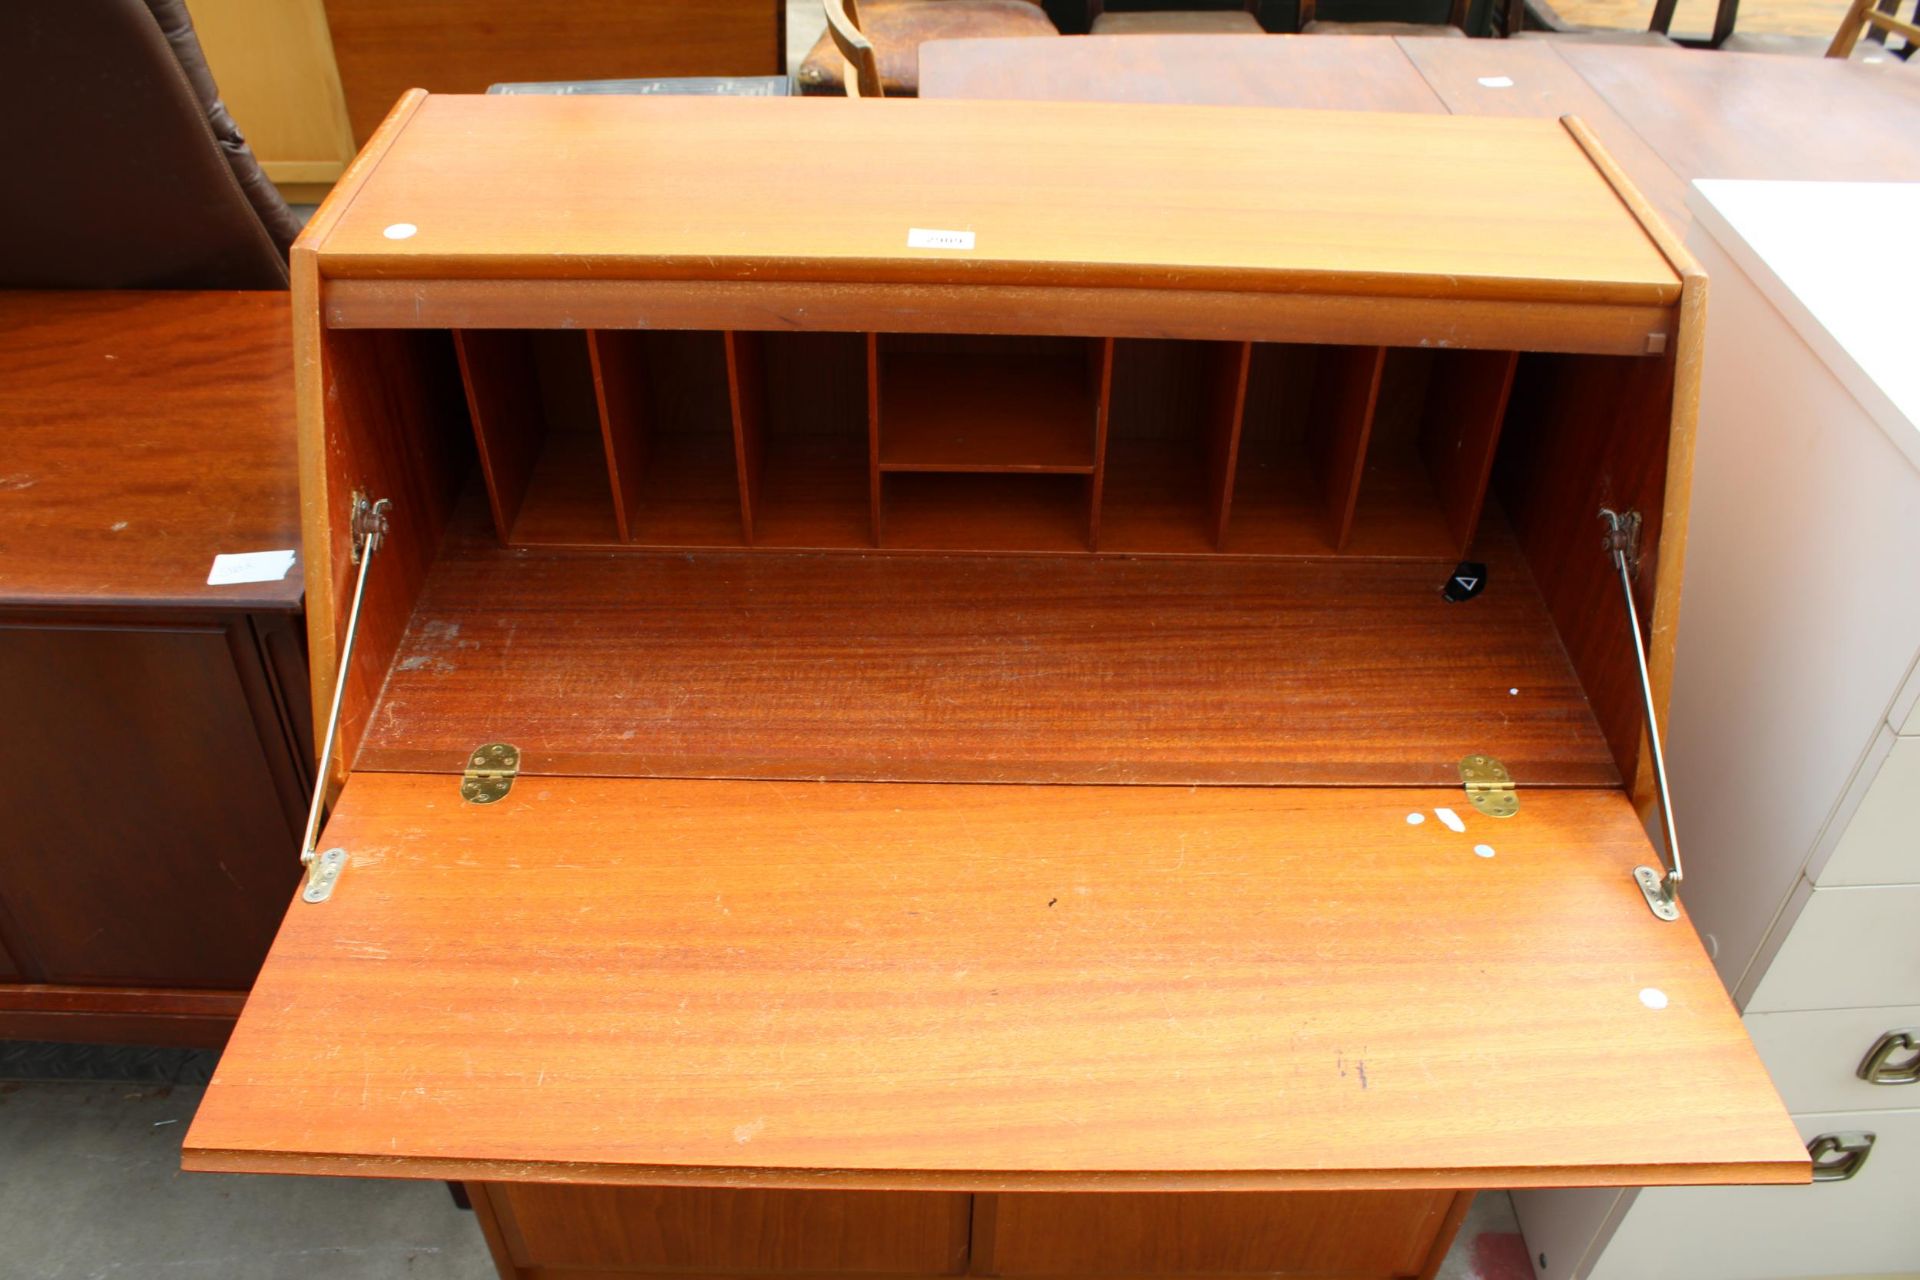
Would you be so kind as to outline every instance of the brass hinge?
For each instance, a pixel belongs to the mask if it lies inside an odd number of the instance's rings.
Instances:
[[[504,798],[510,791],[519,771],[521,757],[517,747],[503,742],[482,745],[471,753],[463,775],[460,792],[463,799],[474,804],[489,804]]]
[[[1510,818],[1518,812],[1519,800],[1517,790],[1508,771],[1501,762],[1491,756],[1477,754],[1464,757],[1457,766],[1470,804],[1483,815],[1496,818]]]

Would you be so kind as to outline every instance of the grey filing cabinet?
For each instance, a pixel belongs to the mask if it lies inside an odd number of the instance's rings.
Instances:
[[[1696,221],[1688,244],[1711,278],[1703,394],[1668,746],[1686,875],[1682,896],[1821,1170],[1810,1187],[1533,1191],[1513,1197],[1541,1280],[1727,1280],[1920,1274],[1920,904],[1920,372],[1920,307],[1897,273],[1873,269],[1857,237],[1872,227],[1912,226],[1920,215],[1920,184],[1700,181],[1689,195]],[[1659,1079],[1647,1080],[1648,1123],[1687,1123],[1661,1111]]]

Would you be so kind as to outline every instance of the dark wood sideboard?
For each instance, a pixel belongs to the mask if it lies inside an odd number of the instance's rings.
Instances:
[[[312,772],[301,566],[274,582],[208,586],[214,555],[299,547],[288,295],[273,293],[0,293],[0,697],[7,709],[0,735],[0,1037],[214,1046],[224,1043],[299,877],[295,854]]]

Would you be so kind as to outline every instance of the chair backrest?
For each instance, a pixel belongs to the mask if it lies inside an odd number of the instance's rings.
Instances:
[[[857,0],[823,0],[828,29],[833,43],[847,64],[844,79],[848,97],[883,98],[878,61],[873,44],[860,29]]]
[[[220,104],[182,0],[91,0],[8,6],[0,49],[0,171],[7,175],[7,195],[0,202],[0,287],[284,289],[287,283],[286,247],[299,227]]]
[[[1920,42],[1920,25],[1896,17],[1899,0],[1853,0],[1825,56],[1840,58],[1849,58],[1861,36],[1870,33],[1883,42],[1887,34],[1896,34],[1904,38],[1905,44],[1898,54],[1905,58]],[[1916,18],[1920,18],[1920,10],[1916,10]]]

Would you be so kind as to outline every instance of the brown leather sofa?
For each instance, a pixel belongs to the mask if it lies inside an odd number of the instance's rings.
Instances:
[[[287,287],[286,252],[300,225],[260,168],[221,101],[182,0],[25,0],[0,12],[0,162],[8,190],[0,202],[0,287],[270,289]]]

